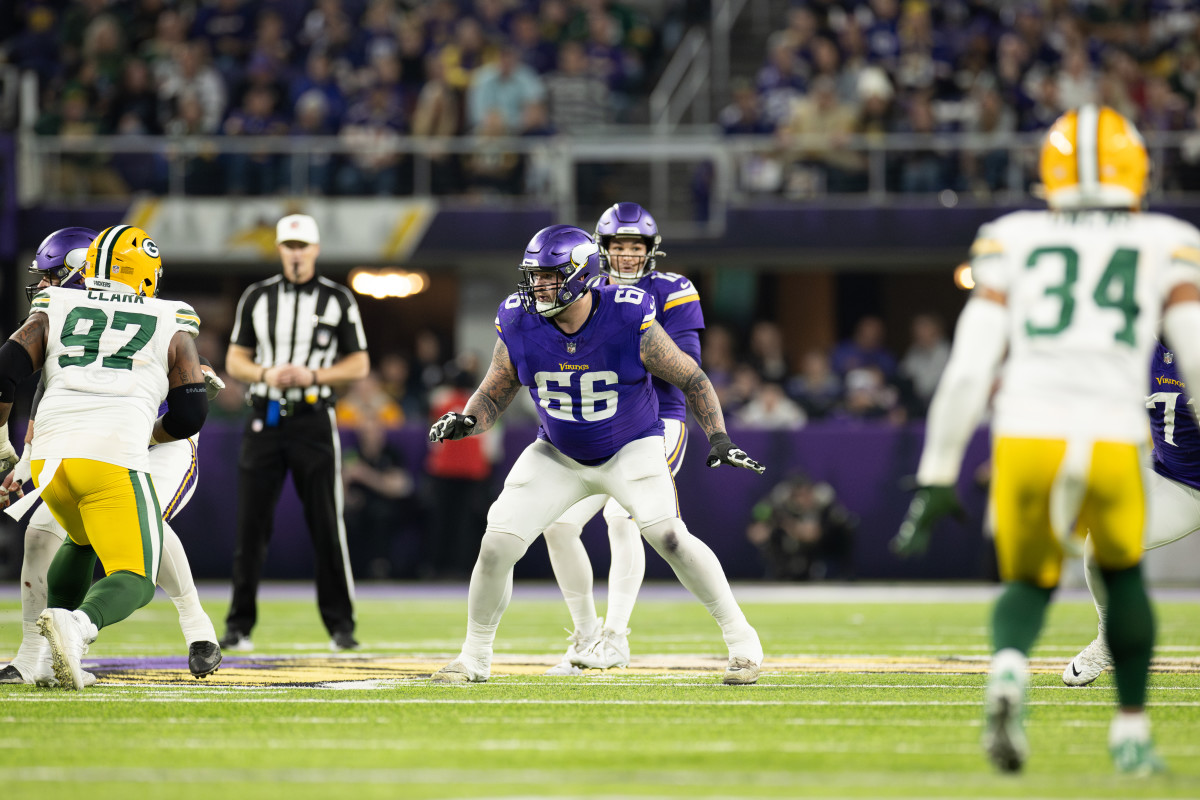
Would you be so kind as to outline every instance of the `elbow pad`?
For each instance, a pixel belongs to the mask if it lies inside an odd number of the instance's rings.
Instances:
[[[163,429],[171,436],[181,440],[186,439],[200,431],[208,412],[208,403],[204,383],[194,383],[177,387],[169,391],[166,398],[168,409],[162,418]]]
[[[7,340],[0,347],[0,403],[11,403],[15,400],[16,386],[18,382],[33,373],[33,365],[31,357],[25,347],[12,340]]]

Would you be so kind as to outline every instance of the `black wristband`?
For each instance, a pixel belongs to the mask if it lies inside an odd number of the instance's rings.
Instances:
[[[176,439],[186,439],[200,431],[208,411],[208,402],[203,382],[179,386],[169,390],[167,394],[167,411],[161,418],[164,431]]]
[[[731,439],[725,431],[716,431],[708,437],[709,439],[710,445],[714,447],[720,444],[732,444]]]

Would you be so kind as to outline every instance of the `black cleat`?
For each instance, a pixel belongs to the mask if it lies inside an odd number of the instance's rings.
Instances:
[[[354,650],[359,649],[359,642],[354,638],[353,633],[346,631],[332,633],[331,648],[334,652]]]
[[[241,652],[249,652],[253,651],[254,647],[249,635],[234,629],[227,629],[226,633],[219,641],[219,647],[224,650],[228,651],[235,650]]]
[[[203,678],[217,671],[222,661],[222,653],[219,645],[209,641],[200,641],[192,643],[189,647],[189,669],[195,678]]]
[[[0,684],[23,684],[27,683],[24,677],[14,665],[10,664],[0,670]]]

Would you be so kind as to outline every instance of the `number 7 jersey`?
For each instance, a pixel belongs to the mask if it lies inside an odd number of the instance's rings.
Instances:
[[[584,463],[599,463],[609,458],[630,441],[663,433],[656,395],[640,356],[641,335],[656,320],[653,295],[637,287],[608,285],[592,289],[593,309],[590,317],[578,332],[569,336],[548,319],[524,311],[519,295],[513,294],[501,304],[495,324],[522,384],[528,387],[541,421],[538,437],[547,440],[567,456]]]
[[[994,430],[1002,435],[1064,438],[1077,435],[1111,441],[1146,442],[1148,430],[1143,389],[1167,293],[1179,283],[1200,283],[1200,232],[1190,224],[1159,214],[1107,210],[1029,211],[1012,213],[982,227],[972,249],[972,272],[977,284],[1007,294],[1009,351],[995,404]]]
[[[45,313],[48,319],[47,345],[42,374],[45,392],[37,413],[32,457],[36,459],[61,458],[87,458],[141,471],[149,471],[148,446],[154,422],[168,390],[168,352],[171,339],[180,330],[196,337],[200,322],[194,310],[184,303],[109,291],[48,288],[36,295],[30,311]]]

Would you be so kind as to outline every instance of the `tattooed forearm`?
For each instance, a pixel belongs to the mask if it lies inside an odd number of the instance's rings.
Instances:
[[[40,311],[30,315],[22,327],[12,334],[11,340],[21,345],[29,354],[35,370],[40,369],[43,363],[48,329],[48,316]]]
[[[697,365],[694,360],[680,349],[658,323],[654,323],[643,335],[641,345],[642,360],[648,371],[654,375],[678,387],[683,391],[689,408],[707,436],[725,430],[723,415],[717,396],[709,378]]]
[[[498,340],[494,350],[491,364],[483,380],[464,408],[464,413],[477,417],[477,423],[471,433],[480,433],[490,430],[521,389],[521,385],[517,372],[510,359],[507,348],[502,340]]]

